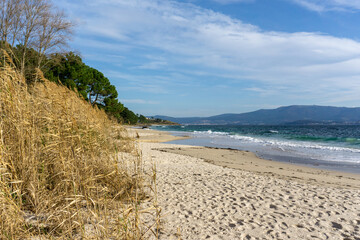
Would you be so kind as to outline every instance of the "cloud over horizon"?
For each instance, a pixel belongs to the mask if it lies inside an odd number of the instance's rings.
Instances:
[[[107,0],[101,2],[90,0],[86,9],[82,7],[85,2],[68,3],[80,17],[86,19],[86,24],[80,26],[75,44],[88,47],[91,51],[117,56],[119,64],[126,64],[129,84],[138,91],[146,91],[146,88],[163,90],[158,94],[177,94],[175,89],[185,89],[190,86],[209,89],[221,83],[239,91],[243,91],[249,94],[260,93],[264,96],[275,96],[282,94],[284,100],[301,102],[301,97],[319,104],[346,104],[352,101],[360,101],[360,42],[351,39],[335,37],[315,32],[288,32],[265,31],[256,26],[214,11],[202,8],[190,3],[181,3],[173,1],[143,0]],[[328,5],[320,5],[320,1],[294,0],[301,4],[309,3],[321,6],[338,6],[360,7],[359,0],[354,3],[344,0],[327,1]],[[154,74],[150,79],[137,79],[140,70],[142,74]],[[121,70],[112,70],[112,75],[116,71],[120,74]],[[118,80],[126,81],[121,76]]]

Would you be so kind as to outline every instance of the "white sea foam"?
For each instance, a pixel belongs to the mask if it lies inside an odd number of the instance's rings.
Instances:
[[[257,136],[243,135],[232,132],[213,131],[209,129],[205,131],[196,131],[192,132],[194,145],[212,146],[221,147],[228,147],[237,149],[253,151],[260,155],[264,154],[269,156],[294,157],[309,159],[343,163],[360,164],[360,146],[352,145],[354,146],[348,146],[344,141],[343,143],[325,142],[314,142],[303,140],[304,141],[296,140],[291,140],[279,137]],[[357,138],[349,138],[346,142],[350,142],[360,140]]]
[[[295,148],[298,149],[313,149],[333,151],[340,152],[345,152],[360,153],[360,149],[343,147],[326,145],[324,144],[320,144],[302,141],[289,141],[266,138],[255,137],[240,135],[231,135],[225,132],[218,132],[210,130],[206,131],[194,131],[194,134],[198,135],[217,136],[227,136],[230,138],[245,142],[248,142],[260,144],[264,146],[269,146],[276,147],[282,150],[282,151],[291,150]]]
[[[194,134],[201,135],[213,135],[224,136],[229,135],[229,133],[223,132],[214,131],[210,130],[206,130],[208,131],[194,131]]]
[[[269,130],[270,133],[280,133],[278,131],[274,130]]]
[[[262,139],[247,136],[235,135],[231,135],[230,138],[234,138],[233,139],[245,141],[257,143],[265,143],[265,141],[261,140]]]
[[[281,147],[300,148],[317,149],[335,151],[351,152],[356,153],[360,153],[360,149],[341,147],[318,144],[307,142],[303,142],[285,141],[270,139],[264,139],[245,136],[238,135],[234,135],[229,137],[243,141],[247,141],[256,143],[260,143],[264,145],[269,145]]]

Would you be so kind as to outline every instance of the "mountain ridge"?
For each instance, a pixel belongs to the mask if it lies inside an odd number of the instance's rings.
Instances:
[[[293,124],[305,125],[324,124],[360,124],[360,107],[356,107],[352,108],[346,107],[321,106],[315,105],[292,105],[290,106],[284,106],[274,109],[262,109],[250,112],[237,114],[235,113],[228,113],[207,117],[186,117],[180,118],[158,115],[153,117],[175,122],[180,124],[209,125],[270,125]]]

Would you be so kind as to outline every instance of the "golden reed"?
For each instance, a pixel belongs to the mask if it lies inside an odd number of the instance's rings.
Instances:
[[[3,67],[0,67],[0,239],[29,239],[36,237],[70,239],[143,239],[150,228],[142,226],[139,216],[140,199],[144,197],[143,185],[144,177],[141,157],[134,141],[126,136],[126,130],[108,119],[104,111],[95,108],[79,97],[77,93],[45,79],[38,73],[40,80],[31,86],[27,86],[24,78],[11,67],[11,62],[3,55]]]

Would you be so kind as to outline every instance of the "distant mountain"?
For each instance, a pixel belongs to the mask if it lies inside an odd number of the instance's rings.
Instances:
[[[207,125],[271,125],[290,124],[303,125],[326,124],[360,124],[360,108],[333,107],[327,106],[311,106],[295,105],[293,106],[280,107],[276,109],[263,109],[252,112],[237,114],[225,114],[209,117],[195,117],[177,118],[165,116],[153,116],[157,118],[182,124]]]

